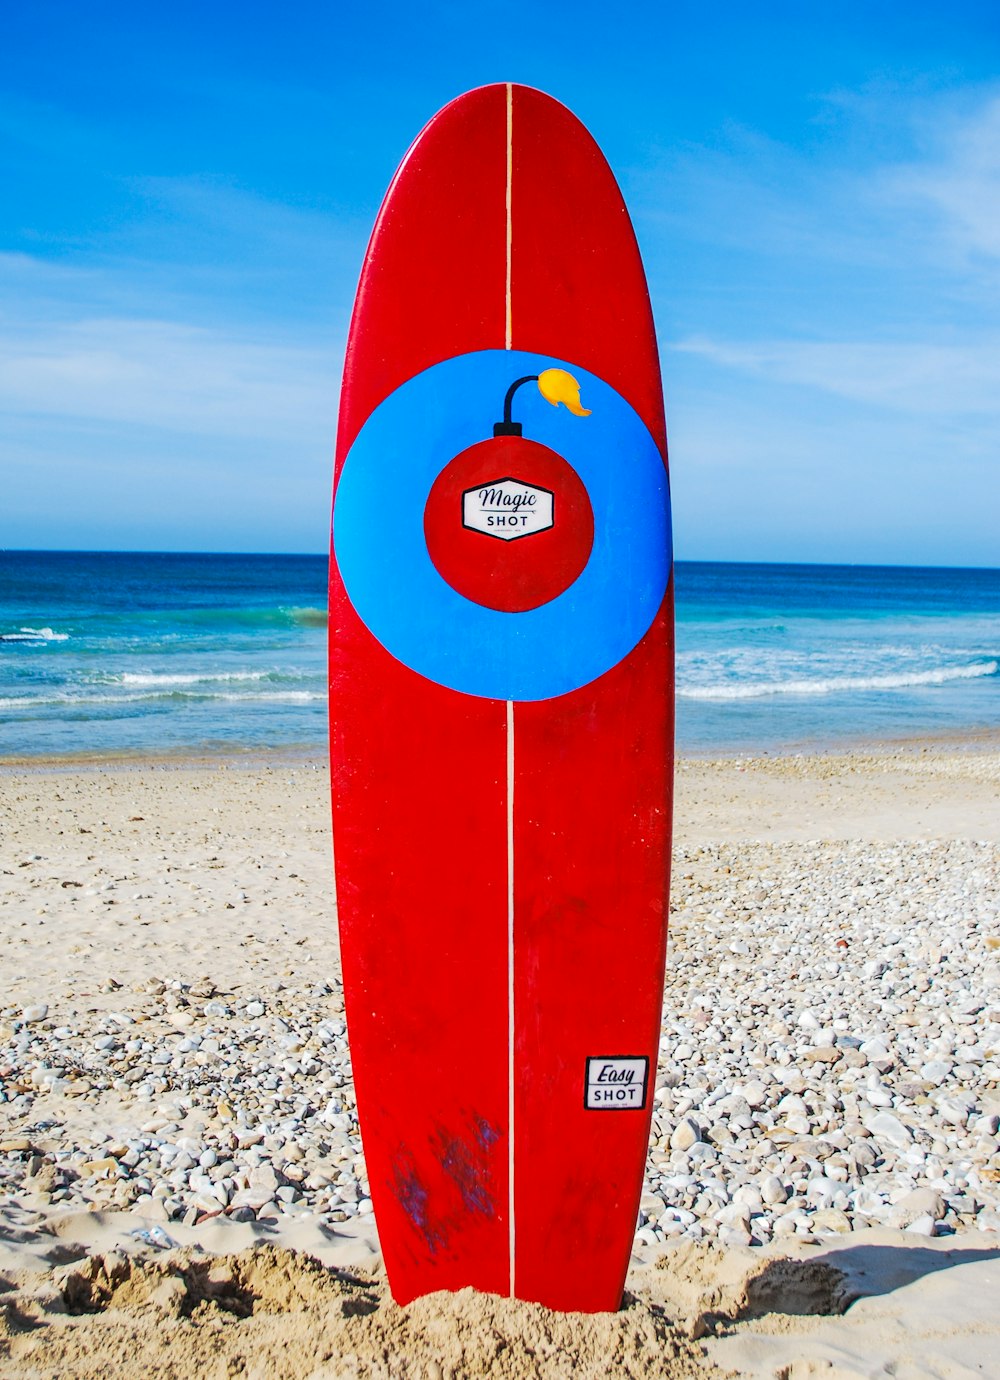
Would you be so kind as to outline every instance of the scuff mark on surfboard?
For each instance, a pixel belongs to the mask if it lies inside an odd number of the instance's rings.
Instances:
[[[395,1157],[393,1165],[394,1184],[393,1191],[408,1219],[424,1238],[431,1253],[435,1254],[439,1248],[447,1244],[446,1234],[436,1225],[431,1223],[428,1210],[429,1192],[418,1176],[409,1152],[403,1151]]]
[[[486,1119],[476,1116],[476,1139],[483,1150],[489,1151],[499,1139],[501,1135],[499,1128],[492,1126]]]
[[[500,1136],[484,1118],[476,1117],[471,1141],[453,1135],[441,1126],[437,1126],[435,1152],[443,1170],[457,1188],[467,1211],[494,1217],[497,1211],[488,1187],[489,1166],[488,1157],[491,1147]]]

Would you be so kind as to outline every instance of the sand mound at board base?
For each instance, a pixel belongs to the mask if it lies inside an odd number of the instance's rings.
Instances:
[[[557,1314],[539,1306],[467,1291],[429,1295],[402,1309],[391,1300],[381,1271],[328,1269],[310,1256],[266,1244],[229,1256],[196,1257],[187,1252],[170,1252],[153,1259],[136,1259],[115,1251],[89,1256],[39,1277],[3,1280],[0,1296],[0,1367],[9,1380],[56,1375],[84,1380],[130,1380],[139,1375],[160,1380],[241,1376],[251,1380],[331,1380],[335,1377],[395,1377],[440,1380],[489,1375],[511,1380],[532,1377],[662,1376],[674,1380],[709,1373],[689,1326],[676,1327],[658,1307],[633,1299],[618,1314]]]
[[[46,1270],[5,1265],[0,1273],[0,1372],[6,1380],[175,1380],[479,1380],[604,1380],[608,1377],[683,1380],[740,1375],[758,1380],[861,1380],[904,1375],[910,1380],[960,1380],[990,1371],[983,1358],[994,1355],[999,1333],[990,1319],[1000,1279],[1000,1246],[975,1234],[939,1241],[884,1231],[848,1235],[826,1245],[803,1241],[780,1247],[723,1249],[714,1243],[681,1243],[648,1260],[634,1259],[623,1307],[617,1314],[560,1314],[532,1304],[466,1291],[428,1295],[403,1308],[392,1302],[379,1259],[363,1266],[333,1265],[273,1242],[218,1255],[190,1248],[141,1255],[94,1247]]]

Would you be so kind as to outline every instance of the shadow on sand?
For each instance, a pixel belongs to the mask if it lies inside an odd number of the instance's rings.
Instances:
[[[770,1313],[801,1315],[841,1314],[858,1299],[889,1294],[926,1276],[966,1264],[1000,1259],[1000,1246],[941,1248],[860,1243],[821,1251],[805,1258],[772,1260],[746,1283],[746,1299],[735,1320],[755,1319]]]

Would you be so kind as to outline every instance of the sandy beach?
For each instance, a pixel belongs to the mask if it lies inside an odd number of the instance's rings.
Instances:
[[[582,1317],[465,1292],[394,1306],[384,1282],[355,1114],[338,967],[325,769],[290,758],[8,764],[0,769],[0,923],[5,952],[0,1022],[0,1369],[5,1376],[535,1376],[941,1377],[1000,1374],[1000,890],[1000,745],[984,740],[885,747],[832,755],[680,761],[670,949],[650,1158],[625,1306],[619,1314]]]

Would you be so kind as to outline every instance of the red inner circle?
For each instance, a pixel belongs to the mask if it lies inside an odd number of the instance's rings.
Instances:
[[[440,473],[430,492],[424,512],[424,531],[429,554],[440,575],[458,592],[475,603],[504,612],[524,612],[553,600],[573,583],[585,568],[593,546],[594,524],[592,506],[582,481],[568,462],[548,447],[522,437],[500,436],[479,442],[456,456]],[[531,518],[517,518],[528,530],[507,540],[464,523],[466,493],[473,510],[481,508],[475,491],[489,489],[504,481],[509,491],[526,485],[537,491]],[[552,525],[532,531],[538,512],[547,512],[550,494]]]

